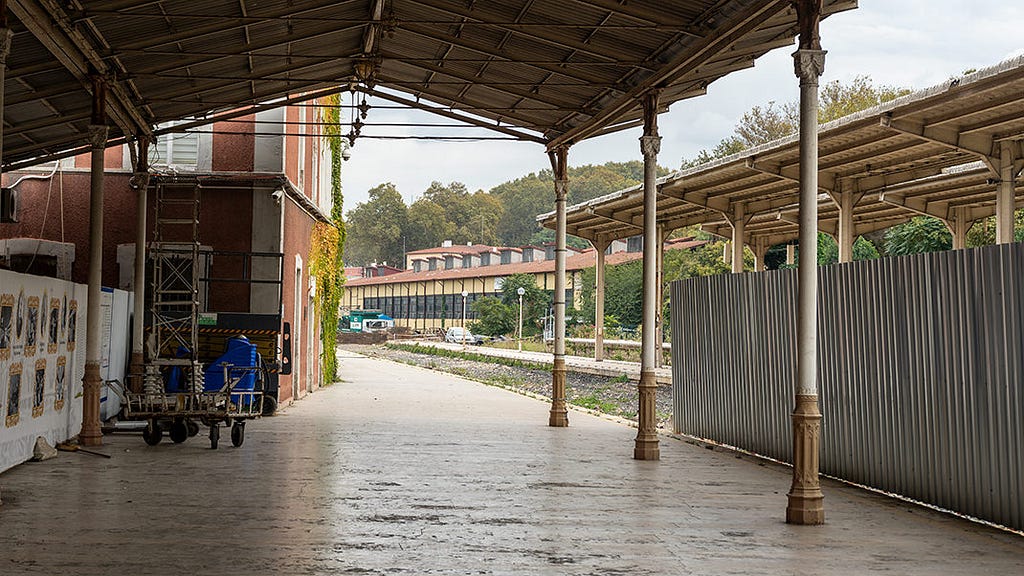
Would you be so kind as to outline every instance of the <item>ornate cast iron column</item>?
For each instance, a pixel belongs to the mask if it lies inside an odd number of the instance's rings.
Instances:
[[[104,158],[108,131],[105,115],[105,86],[98,77],[94,82],[92,120],[90,126],[91,164],[90,219],[90,245],[87,302],[86,364],[83,380],[83,418],[79,441],[82,445],[93,446],[102,444],[102,432],[100,426],[100,396],[101,378],[100,371],[101,349],[101,301],[103,238]]]
[[[796,4],[800,31],[799,49],[794,53],[795,71],[800,80],[800,182],[798,296],[797,329],[798,347],[796,397],[792,415],[793,433],[793,476],[786,514],[786,522],[796,524],[824,524],[823,496],[818,478],[821,416],[818,402],[817,379],[817,250],[818,140],[817,136],[818,80],[824,69],[825,51],[821,50],[818,28],[820,17],[820,0],[798,0]]]
[[[661,140],[657,130],[658,92],[653,91],[644,95],[642,100],[644,115],[644,132],[640,140],[644,166],[643,277],[642,332],[641,375],[639,383],[638,432],[635,441],[634,458],[640,460],[656,460],[660,458],[659,441],[657,436],[655,402],[657,385],[655,376],[656,360],[658,302],[657,271],[659,244],[656,220],[657,198],[656,178],[657,160]]]
[[[566,277],[566,199],[568,191],[567,160],[568,148],[560,147],[549,153],[555,180],[556,206],[556,253],[555,291],[553,300],[554,312],[554,354],[552,374],[552,402],[549,418],[549,427],[565,427],[569,425],[565,397],[565,381],[566,377],[565,358],[565,299]]]

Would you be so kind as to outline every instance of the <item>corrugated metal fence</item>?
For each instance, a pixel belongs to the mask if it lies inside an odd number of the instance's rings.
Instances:
[[[823,416],[821,472],[1019,529],[1024,525],[1024,244],[1014,244],[823,267],[819,270],[819,382]],[[752,274],[724,275],[678,281],[672,285],[674,421],[676,431],[732,445],[787,462],[791,460],[790,414],[793,404],[796,367],[796,270]]]

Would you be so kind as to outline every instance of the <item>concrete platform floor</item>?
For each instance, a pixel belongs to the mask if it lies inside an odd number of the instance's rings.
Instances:
[[[660,463],[631,460],[633,428],[572,411],[570,429],[548,428],[546,403],[447,375],[342,352],[341,369],[345,382],[313,394],[278,417],[250,422],[244,447],[210,450],[203,435],[180,445],[146,446],[138,435],[105,438],[112,459],[63,452],[56,460],[22,465],[0,476],[0,574],[94,575],[377,574],[667,575],[684,574],[1024,574],[1024,538],[826,481],[827,526],[793,527],[783,522],[788,469],[664,438]]]

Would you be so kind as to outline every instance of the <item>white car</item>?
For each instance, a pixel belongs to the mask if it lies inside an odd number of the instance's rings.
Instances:
[[[486,340],[482,335],[474,335],[467,329],[460,327],[449,327],[444,338],[446,342],[456,343],[460,344],[464,342],[468,344],[480,345]]]

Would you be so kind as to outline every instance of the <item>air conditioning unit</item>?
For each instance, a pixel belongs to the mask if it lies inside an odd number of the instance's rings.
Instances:
[[[18,223],[17,214],[18,212],[17,191],[11,188],[0,188],[0,223]]]

